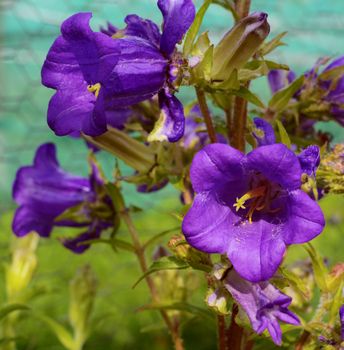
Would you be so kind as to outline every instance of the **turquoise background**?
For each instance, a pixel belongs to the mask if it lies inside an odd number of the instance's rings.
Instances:
[[[37,145],[47,141],[54,141],[58,146],[59,158],[63,166],[69,170],[79,174],[88,172],[85,157],[87,151],[82,141],[66,137],[62,138],[55,137],[46,124],[46,111],[48,102],[53,91],[40,86],[40,69],[45,56],[54,38],[58,35],[61,22],[73,13],[81,11],[91,11],[94,15],[92,25],[95,30],[107,20],[122,28],[125,15],[135,13],[161,24],[161,15],[153,0],[99,0],[95,1],[67,0],[1,0],[0,5],[0,61],[0,73],[1,77],[0,102],[0,209],[6,209],[14,205],[10,198],[11,187],[17,167],[26,164],[30,164]],[[312,66],[318,57],[328,55],[335,57],[344,53],[344,1],[300,0],[252,0],[252,10],[267,11],[272,31],[271,35],[288,30],[288,35],[285,40],[287,46],[279,48],[270,58],[290,65],[293,69],[300,73]],[[207,14],[202,29],[209,30],[211,37],[215,43],[232,25],[231,16],[217,6],[212,6]],[[253,87],[260,96],[265,99],[270,95],[264,79],[255,83]],[[113,159],[103,153],[103,163],[109,173],[113,165]],[[184,99],[193,98],[193,91],[184,88],[182,94]],[[343,134],[332,124],[332,129],[336,129],[337,140],[343,138]],[[136,200],[150,202],[152,197],[140,196]],[[203,1],[196,1],[197,8]]]

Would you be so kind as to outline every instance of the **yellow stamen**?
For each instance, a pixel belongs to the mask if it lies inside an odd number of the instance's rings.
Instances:
[[[250,199],[264,196],[266,192],[267,188],[266,186],[260,186],[248,192],[241,197],[236,199],[236,203],[233,204],[237,211],[240,209],[246,209],[246,207],[244,205],[245,202]]]
[[[88,84],[87,90],[92,93],[94,93],[95,97],[97,98],[99,94],[101,88],[101,84],[99,83],[95,83],[97,84],[89,85]]]

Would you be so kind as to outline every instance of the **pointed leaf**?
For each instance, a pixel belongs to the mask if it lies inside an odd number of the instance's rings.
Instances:
[[[316,250],[314,248],[310,243],[307,243],[307,244],[303,246],[309,255],[311,259],[315,278],[315,280],[318,286],[322,291],[326,292],[328,291],[327,280],[327,276],[328,272],[323,260]]]
[[[9,304],[0,309],[0,320],[4,318],[9,314],[16,311],[27,311],[31,309],[27,306],[23,304]]]
[[[212,320],[214,319],[212,313],[207,310],[185,302],[174,302],[176,303],[165,304],[161,303],[161,304],[154,303],[152,304],[146,305],[140,308],[139,311],[152,310],[172,310],[183,311],[199,316],[203,318],[207,318]]]
[[[183,51],[184,56],[185,56],[189,55],[192,49],[195,38],[196,38],[203,20],[205,14],[208,8],[212,1],[210,0],[206,0],[199,10],[196,15],[194,21],[188,31],[184,42]]]
[[[269,108],[275,111],[282,111],[287,105],[290,100],[293,96],[301,87],[304,81],[304,76],[302,75],[285,88],[276,92],[271,99],[269,103]]]
[[[291,271],[287,270],[286,268],[280,267],[279,270],[283,276],[293,288],[301,294],[303,298],[307,300],[310,296],[310,292],[307,286],[304,282],[304,280]]]
[[[276,36],[270,41],[262,45],[258,52],[259,55],[264,56],[272,51],[277,47],[287,45],[280,40],[288,33],[286,32],[282,32]]]
[[[171,229],[163,231],[155,235],[148,240],[143,244],[143,248],[146,249],[146,248],[157,240],[168,234],[173,232],[178,231],[181,229],[180,226],[178,226]]]
[[[264,104],[260,99],[258,96],[253,93],[248,89],[247,88],[242,86],[239,90],[231,90],[231,94],[238,96],[243,98],[249,102],[261,108],[265,108]]]
[[[291,141],[287,132],[282,123],[278,120],[276,120],[276,123],[278,128],[281,141],[281,143],[282,143],[288,147],[290,150],[291,146]]]
[[[68,330],[63,326],[59,323],[50,317],[45,315],[39,314],[35,314],[35,316],[46,324],[56,336],[63,346],[70,350],[74,350],[74,341],[72,336]]]
[[[143,274],[133,286],[134,289],[144,278],[145,278],[149,275],[155,272],[157,272],[163,270],[173,270],[186,269],[190,267],[184,260],[176,258],[177,257],[171,256],[167,256],[169,257],[164,257],[158,260],[153,262],[153,263],[145,274]]]

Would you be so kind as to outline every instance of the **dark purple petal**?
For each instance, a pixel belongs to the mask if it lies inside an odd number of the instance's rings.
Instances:
[[[344,340],[344,305],[342,305],[339,310],[340,323],[341,327],[341,338],[343,342]]]
[[[284,243],[280,225],[262,220],[254,221],[250,223],[247,221],[242,222],[238,220],[238,222],[232,222],[229,228],[229,242],[227,254],[235,269],[242,277],[249,281],[256,282],[266,280],[272,277],[278,268],[282,260],[286,248]]]
[[[231,294],[235,300],[245,311],[255,332],[260,334],[267,328],[273,340],[277,345],[281,345],[282,337],[282,333],[278,321],[280,321],[294,325],[300,324],[299,318],[287,309],[291,302],[291,298],[280,292],[279,290],[269,283],[265,282],[261,283],[251,283],[243,279],[232,269],[227,275],[224,282],[226,288]]]
[[[276,141],[274,130],[270,123],[269,123],[263,119],[259,118],[254,118],[253,120],[256,128],[257,128],[259,132],[258,133],[254,132],[253,131],[253,135],[257,141],[259,146],[274,144]]]
[[[64,21],[61,26],[61,32],[63,37],[70,45],[70,49],[79,65],[79,68],[82,72],[85,80],[90,84],[94,84],[99,82],[98,74],[99,64],[99,58],[98,49],[94,39],[94,34],[90,27],[89,23],[93,13],[78,13],[73,15]],[[109,41],[112,39],[101,33],[105,40]]]
[[[77,254],[81,254],[85,252],[90,247],[90,243],[83,243],[85,242],[97,239],[100,237],[102,229],[100,226],[93,227],[93,225],[85,232],[84,232],[73,238],[62,238],[61,241],[64,246],[68,249]]]
[[[291,190],[299,188],[301,184],[301,177],[302,171],[297,156],[283,144],[275,144],[273,145],[262,146],[250,152],[247,156],[247,167],[250,169],[261,172],[269,180],[279,184],[286,189]]]
[[[16,210],[12,224],[12,229],[16,236],[22,237],[29,233],[34,231],[38,233],[41,237],[48,237],[53,229],[53,222],[51,218],[43,215],[27,206],[21,206]]]
[[[100,29],[100,30],[102,33],[107,35],[111,37],[113,35],[118,31],[118,28],[114,26],[111,22],[107,22],[107,23],[106,27],[101,26]]]
[[[273,94],[282,89],[286,87],[292,82],[295,80],[295,74],[293,71],[277,70],[270,70],[268,74],[268,80],[270,88]]]
[[[159,104],[161,110],[159,120],[157,121],[155,126],[148,138],[148,141],[164,141],[175,142],[179,140],[184,134],[185,122],[184,109],[182,103],[172,94],[166,89],[164,89],[159,92]]]
[[[299,161],[301,166],[302,172],[307,174],[311,176],[315,176],[316,171],[320,163],[320,151],[319,147],[315,145],[310,145],[312,146],[309,146],[301,152],[298,156]]]
[[[195,17],[195,8],[193,4],[192,0],[158,0],[158,6],[162,13],[164,19],[163,24],[163,32],[161,37],[160,46],[161,51],[167,56],[169,56],[172,54],[177,43],[180,42],[192,23]]]
[[[48,125],[54,131],[56,135],[61,136],[67,135],[79,131],[91,136],[96,136],[104,133],[107,129],[105,112],[103,108],[103,93],[102,90],[97,100],[93,94],[87,91],[87,85],[84,83],[77,86],[72,86],[70,90],[65,89],[57,91],[50,101],[48,109]]]
[[[125,35],[130,36],[135,36],[140,38],[146,40],[155,46],[159,48],[160,38],[161,38],[158,26],[153,22],[147,19],[144,19],[136,15],[129,15],[124,19],[127,26],[123,31]]]
[[[148,42],[139,38],[132,37],[115,40],[122,51],[119,60],[106,81],[104,85],[109,101],[107,99],[107,106],[112,109],[129,106],[152,97],[160,91],[165,83],[168,64],[167,60],[161,55],[160,51]]]
[[[137,187],[137,191],[141,193],[150,193],[158,191],[163,188],[168,184],[168,179],[165,179],[160,182],[156,184],[152,185],[142,184],[138,186]]]
[[[215,188],[220,184],[241,181],[243,182],[244,173],[241,165],[244,155],[239,151],[227,145],[221,144],[212,144],[205,147],[199,152],[194,157],[191,168],[190,173],[192,185],[195,192],[209,191]]]
[[[88,199],[91,194],[90,184],[88,180],[65,172],[60,168],[56,158],[56,150],[54,144],[49,143],[41,146],[37,150],[33,166],[28,166],[20,168],[17,173],[13,188],[13,198],[20,206],[17,210],[13,224],[14,233],[21,236],[34,230],[43,236],[49,236],[55,218],[67,209],[76,205]]]
[[[325,220],[322,211],[317,202],[312,199],[300,189],[289,194],[285,207],[287,220],[283,228],[283,238],[286,244],[294,244],[307,242],[314,238],[321,233],[325,225]]]
[[[225,253],[228,246],[229,233],[228,229],[231,225],[230,221],[232,213],[230,208],[226,205],[218,202],[211,193],[200,193],[195,196],[193,204],[184,218],[182,226],[182,230],[188,243],[197,249],[209,253]]]

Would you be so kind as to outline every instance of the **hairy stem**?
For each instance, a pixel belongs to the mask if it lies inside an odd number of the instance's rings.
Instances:
[[[197,97],[201,112],[205,122],[210,140],[212,143],[216,143],[217,139],[214,127],[212,123],[211,115],[210,114],[207,104],[205,94],[203,90],[197,87],[195,87]]]
[[[127,210],[125,208],[121,213],[121,217],[127,226],[130,235],[132,239],[135,250],[136,255],[138,259],[142,272],[146,273],[148,270],[147,264],[144,252],[144,248],[140,241],[138,233]],[[165,323],[169,330],[176,350],[184,350],[183,342],[179,335],[179,325],[172,322],[169,317],[166,311],[160,309],[160,313]],[[154,302],[159,302],[159,297],[157,291],[151,276],[146,276],[145,280],[147,284],[151,295]]]

